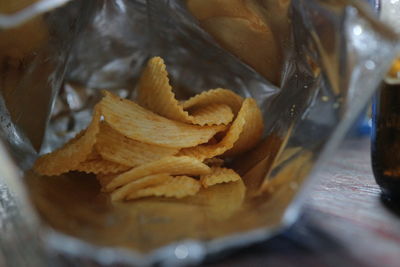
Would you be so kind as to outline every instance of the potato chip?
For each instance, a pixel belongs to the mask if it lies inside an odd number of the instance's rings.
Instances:
[[[48,176],[61,174],[77,168],[80,163],[84,161],[92,151],[92,149],[96,141],[96,136],[99,131],[99,123],[101,114],[98,106],[95,106],[94,113],[92,121],[86,130],[62,147],[54,152],[42,156],[35,162],[34,169],[39,174]]]
[[[233,119],[234,115],[230,107],[224,104],[210,104],[209,106],[195,109],[191,112],[192,116],[192,123],[200,125],[222,125],[220,124],[226,125],[230,123]]]
[[[79,171],[87,173],[102,174],[107,174],[118,173],[120,172],[129,170],[131,167],[112,162],[107,160],[101,159],[95,159],[93,160],[87,160],[83,162],[79,163],[79,165],[71,170]]]
[[[140,178],[142,179],[132,181],[122,187],[117,189],[111,193],[111,200],[113,201],[117,201],[125,199],[127,196],[131,194],[140,189],[141,189],[154,185],[158,185],[166,181],[172,177],[171,175],[159,173],[157,174],[151,175]],[[110,182],[110,183],[115,180],[115,179]]]
[[[173,157],[166,157],[160,160],[141,165],[131,170],[120,175],[111,181],[106,187],[107,190],[112,190],[116,188],[124,185],[128,183],[139,179],[145,176],[161,173],[167,173],[171,175],[202,175],[210,173],[211,169],[206,165],[200,161],[193,158],[184,156],[180,157]]]
[[[200,181],[203,187],[207,188],[208,187],[218,184],[224,183],[235,182],[241,180],[241,178],[234,170],[226,168],[216,167],[212,167],[211,169],[211,173],[209,174],[203,175],[200,177]]]
[[[202,161],[208,158],[211,158],[222,154],[232,148],[239,137],[244,128],[246,122],[253,113],[255,103],[253,99],[247,98],[243,103],[242,107],[239,112],[236,118],[229,129],[226,134],[220,142],[216,144],[206,145],[201,145],[194,147],[188,148],[184,148],[177,154],[183,156],[188,156],[196,158]]]
[[[222,125],[212,126],[203,126],[191,125],[167,119],[147,110],[133,102],[126,99],[122,99],[108,92],[104,92],[105,96],[100,103],[105,121],[113,128],[125,136],[141,142],[169,147],[192,147],[209,141],[216,133],[224,130],[226,126]]]
[[[236,141],[231,149],[224,153],[224,156],[229,156],[231,157],[245,152],[249,150],[255,146],[261,139],[264,129],[263,117],[261,111],[258,106],[254,99],[249,99],[249,108],[246,114],[246,119],[245,117],[246,122],[238,140]]]
[[[128,195],[126,199],[130,200],[135,199],[146,197],[155,196],[162,197],[177,198],[179,199],[184,197],[196,195],[199,191],[201,187],[200,182],[190,177],[186,176],[181,176],[173,177],[171,176],[168,180],[158,185],[145,188],[138,190]]]
[[[97,137],[97,142],[95,146],[101,157],[109,161],[124,165],[133,167],[153,161],[158,160],[164,157],[176,154],[179,150],[179,148],[170,148],[152,144],[148,144],[133,140],[121,134],[112,128],[106,123],[101,123],[100,127],[100,131]]]
[[[228,124],[233,118],[232,110],[227,106],[216,105],[207,107],[205,110],[201,110],[193,114],[189,114],[178,101],[175,96],[169,83],[168,74],[163,60],[159,57],[155,57],[150,59],[146,67],[142,73],[137,92],[138,92],[138,103],[142,106],[164,117],[181,122],[203,125],[211,125]]]
[[[160,115],[174,120],[191,123],[188,112],[183,110],[183,108],[176,99],[171,86],[169,83],[168,74],[163,60],[159,57],[155,57],[150,60],[142,73],[137,91],[138,96],[137,97],[138,103],[142,106]]]
[[[235,93],[226,89],[219,88],[206,91],[193,97],[188,100],[183,102],[183,106],[185,110],[199,109],[200,108],[209,106],[211,104],[223,104],[229,106],[232,110],[235,115],[239,112],[243,102],[243,98]]]

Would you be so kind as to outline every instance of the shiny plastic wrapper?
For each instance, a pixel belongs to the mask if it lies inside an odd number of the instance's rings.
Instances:
[[[11,256],[23,248],[26,252],[23,257],[12,257],[15,264],[33,255],[37,264],[60,259],[68,264],[97,263],[104,265],[121,264],[147,265],[157,263],[164,265],[194,264],[226,250],[269,238],[295,221],[307,190],[313,182],[312,174],[333,151],[370,99],[399,49],[396,35],[386,26],[380,23],[366,3],[347,0],[255,0],[247,2],[269,28],[260,39],[249,38],[244,49],[236,44],[246,33],[240,20],[221,13],[207,19],[186,4],[200,1],[160,0],[141,0],[33,1],[24,0],[2,5],[0,17],[0,132],[3,143],[0,152],[0,182],[8,185],[0,184],[0,231],[10,233],[0,240],[0,248],[7,247]],[[52,151],[88,125],[92,107],[101,97],[100,90],[106,88],[124,97],[134,98],[136,84],[144,63],[152,56],[164,57],[177,97],[186,98],[211,88],[228,88],[244,97],[253,97],[262,109],[265,126],[264,138],[256,148],[229,163],[245,180],[246,194],[242,183],[219,185],[181,202],[171,200],[149,199],[112,205],[105,195],[99,193],[99,186],[93,176],[74,173],[56,177],[40,177],[29,170],[38,154]],[[24,239],[36,244],[28,247]]]

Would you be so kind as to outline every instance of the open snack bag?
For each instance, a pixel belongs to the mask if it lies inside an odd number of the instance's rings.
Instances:
[[[296,219],[312,173],[331,153],[369,100],[398,50],[396,36],[391,30],[377,21],[368,5],[360,1],[342,0],[247,0],[156,0],[16,1],[11,3],[0,0],[0,136],[3,143],[0,150],[0,177],[10,188],[0,187],[10,206],[9,222],[18,221],[14,226],[14,234],[1,241],[16,245],[15,236],[33,236],[51,255],[62,255],[74,262],[88,260],[103,264],[144,264],[160,263],[169,265],[199,263],[208,256],[232,248],[268,238]]]

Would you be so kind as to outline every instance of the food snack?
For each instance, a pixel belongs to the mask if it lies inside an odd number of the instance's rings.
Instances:
[[[161,58],[153,58],[149,62],[142,75],[138,90],[138,104],[127,99],[123,99],[109,92],[104,92],[104,97],[94,108],[93,119],[89,126],[75,138],[54,152],[39,158],[35,164],[34,170],[41,175],[57,175],[71,171],[78,171],[96,174],[103,191],[110,194],[112,201],[131,200],[150,196],[182,198],[195,195],[200,190],[204,190],[217,184],[241,182],[241,178],[234,170],[224,167],[224,158],[238,155],[254,147],[261,138],[263,130],[263,122],[261,112],[254,99],[249,98],[245,99],[226,89],[216,89],[208,91],[184,101],[177,101],[168,80],[166,68]]]
[[[200,177],[200,181],[203,186],[203,187],[207,188],[207,187],[222,183],[226,183],[239,181],[241,179],[239,175],[231,169],[219,167],[213,167],[211,171],[211,173],[203,175]]]
[[[221,155],[227,152],[231,155],[235,155],[244,152],[255,145],[260,140],[263,130],[263,123],[261,113],[254,99],[249,98],[244,100],[241,108],[237,116],[229,129],[223,138],[219,143],[208,145],[201,144],[197,146],[189,148],[185,148],[180,151],[178,155],[184,155],[194,157],[200,160],[204,160],[210,158]],[[246,127],[247,124],[251,127]]]
[[[169,83],[168,74],[163,60],[159,57],[154,57],[149,61],[142,74],[138,88],[138,103],[142,106],[164,117],[174,120],[187,123],[199,125],[226,125],[232,121],[233,115],[231,108],[223,103],[211,103],[210,105],[199,107],[192,112],[189,112],[185,106],[180,104],[176,98]]]
[[[73,139],[69,141],[66,145],[50,154],[45,155],[41,157],[36,161],[35,166],[35,171],[43,175],[57,175],[76,169],[80,163],[84,161],[91,153],[94,145],[96,141],[96,137],[100,129],[99,123],[101,114],[98,108],[95,108],[93,117],[92,121],[85,131],[80,133]]]
[[[149,196],[161,196],[170,197],[181,198],[194,195],[199,191],[201,186],[198,181],[187,176],[180,176],[174,177],[170,176],[169,179],[162,184],[153,187],[141,189],[134,192],[128,195],[127,199],[134,199]]]

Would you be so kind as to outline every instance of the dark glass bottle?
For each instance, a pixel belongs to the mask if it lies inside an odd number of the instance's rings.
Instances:
[[[397,59],[382,84],[379,92],[378,92],[373,104],[373,124],[371,152],[372,158],[372,167],[376,181],[380,186],[382,190],[383,196],[389,199],[400,201],[400,59]]]

